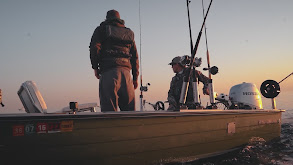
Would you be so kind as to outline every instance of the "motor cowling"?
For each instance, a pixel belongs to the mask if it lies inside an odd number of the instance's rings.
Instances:
[[[232,104],[230,108],[231,109],[235,109],[233,108],[240,109],[263,109],[261,95],[258,89],[255,84],[251,83],[248,83],[244,82],[244,83],[236,85],[230,88],[229,97]]]

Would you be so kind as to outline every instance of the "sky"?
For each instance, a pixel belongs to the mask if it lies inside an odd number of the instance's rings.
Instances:
[[[0,107],[0,113],[18,113],[23,107],[17,93],[22,83],[29,80],[34,81],[41,93],[48,107],[48,112],[57,111],[69,105],[69,102],[74,101],[80,104],[87,103],[99,103],[98,90],[99,82],[95,77],[90,63],[88,46],[94,30],[105,19],[107,10],[115,9],[120,12],[121,19],[125,20],[125,25],[133,30],[135,34],[135,39],[141,62],[141,68],[144,86],[149,83],[148,91],[143,93],[144,98],[147,102],[166,101],[171,79],[174,74],[169,64],[174,56],[190,55],[190,44],[186,0],[63,0],[0,0],[0,89],[2,89],[2,100],[6,107]],[[278,82],[288,75],[293,72],[293,32],[293,0],[213,0],[206,22],[208,47],[210,54],[210,65],[219,67],[219,73],[213,77],[214,87],[215,92],[229,94],[230,87],[245,82],[254,83],[259,88],[262,82],[270,78]],[[277,98],[277,108],[286,109],[293,109],[293,75],[280,84],[281,92]],[[195,43],[203,21],[202,0],[191,0],[190,7],[191,26],[193,42]],[[208,75],[202,68],[207,67],[205,38],[203,34],[196,56],[202,58],[202,65],[197,69]],[[203,105],[207,104],[208,96],[202,96],[202,83],[199,87]],[[139,100],[140,90],[136,89],[136,105],[139,111]],[[270,100],[262,97],[265,107],[270,107]],[[210,1],[204,0],[205,12]],[[147,104],[144,109],[152,109]]]

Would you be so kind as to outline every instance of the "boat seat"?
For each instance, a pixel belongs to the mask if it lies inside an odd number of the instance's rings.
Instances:
[[[47,106],[40,92],[37,87],[35,82],[31,81],[27,81],[23,83],[17,93],[27,113],[47,113]]]

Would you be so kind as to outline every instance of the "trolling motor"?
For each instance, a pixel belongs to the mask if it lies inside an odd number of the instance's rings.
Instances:
[[[276,105],[275,98],[276,97],[278,96],[281,90],[280,89],[280,85],[278,85],[293,74],[293,72],[287,76],[279,82],[277,82],[273,80],[267,80],[262,83],[260,89],[262,95],[267,98],[271,98],[272,102],[272,108],[275,109],[276,109]]]
[[[2,107],[6,106],[2,103],[2,92],[0,88],[0,103]]]

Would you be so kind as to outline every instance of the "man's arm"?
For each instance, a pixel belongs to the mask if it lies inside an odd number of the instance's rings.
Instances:
[[[130,54],[132,55],[130,60],[132,68],[133,82],[134,88],[135,90],[138,86],[138,82],[139,68],[139,62],[137,50],[135,42],[133,42],[133,44],[130,50]]]
[[[101,39],[100,32],[101,34],[100,30],[101,31],[100,27],[97,27],[94,32],[92,36],[89,48],[90,48],[90,57],[93,70],[94,69],[99,69],[100,60],[101,44]]]
[[[204,75],[202,74],[203,73],[197,70],[195,70],[195,74],[199,81],[203,83],[204,87],[203,88],[203,94],[205,95],[209,95],[208,84],[208,83],[210,79]]]
[[[89,48],[90,48],[90,58],[92,66],[93,70],[94,68],[94,73],[98,80],[100,77],[100,67],[99,69],[100,59],[101,43],[101,36],[99,35],[100,33],[100,29],[101,28],[97,27],[94,32],[92,36]]]

